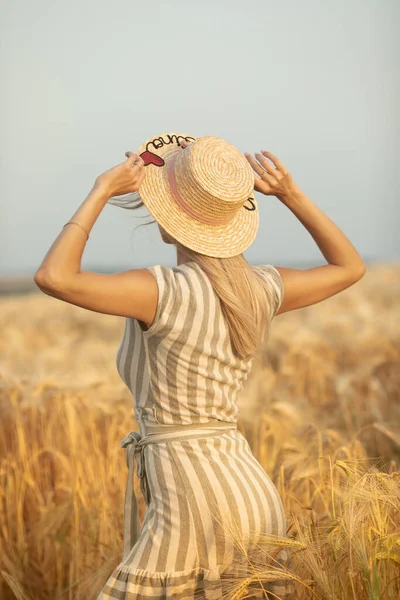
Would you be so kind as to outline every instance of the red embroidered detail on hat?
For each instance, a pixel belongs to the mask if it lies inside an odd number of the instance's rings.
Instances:
[[[154,164],[156,166],[164,166],[165,162],[162,157],[159,156],[149,151],[146,151],[139,155],[143,160],[144,161],[144,165],[146,166],[150,164]]]

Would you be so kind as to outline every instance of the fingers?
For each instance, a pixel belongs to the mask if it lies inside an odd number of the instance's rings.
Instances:
[[[245,156],[248,161],[253,169],[260,177],[266,172],[264,168],[262,168],[258,162],[257,162],[253,156],[248,153],[245,153]]]
[[[132,169],[133,168],[137,167],[138,168],[142,168],[145,164],[143,160],[139,155],[134,153],[130,151],[128,151],[124,153],[127,157],[127,159],[126,163],[130,165]]]
[[[261,150],[262,155],[266,157],[271,160],[280,171],[285,174],[287,171],[286,167],[282,164],[280,160],[273,154],[272,153],[265,150]]]
[[[268,172],[266,173],[270,173],[276,170],[275,167],[271,166],[269,162],[267,160],[263,155],[259,153],[255,153],[255,155],[257,159],[261,165],[263,169],[264,170]]]
[[[254,185],[254,189],[262,193],[266,193],[267,189],[266,186],[266,182],[259,178],[257,178],[255,177]]]
[[[264,171],[269,175],[276,175],[276,171],[280,171],[284,176],[288,173],[287,169],[275,155],[268,151],[262,149],[261,153],[255,153],[255,155],[261,166],[261,168],[258,164],[254,159],[249,153],[245,153],[245,157],[246,157],[257,174],[262,175]],[[267,158],[275,165],[273,166],[268,162]]]

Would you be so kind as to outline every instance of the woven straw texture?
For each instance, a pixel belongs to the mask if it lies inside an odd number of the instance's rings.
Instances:
[[[257,234],[259,223],[259,215],[257,203],[254,193],[254,173],[246,158],[235,146],[220,138],[212,136],[206,136],[198,138],[185,134],[172,132],[160,134],[149,139],[140,147],[137,153],[145,160],[146,176],[138,191],[143,202],[151,214],[169,234],[186,246],[202,254],[217,257],[230,257],[241,253],[251,245]],[[171,174],[168,174],[168,167],[173,162],[173,172],[178,194],[193,214],[189,214],[174,197],[171,191]],[[183,149],[178,143],[184,139],[194,143]],[[216,224],[204,222],[193,216],[194,213],[207,220],[216,220]]]

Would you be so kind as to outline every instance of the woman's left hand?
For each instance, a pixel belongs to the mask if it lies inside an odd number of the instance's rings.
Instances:
[[[103,173],[96,178],[95,185],[105,189],[110,197],[117,196],[138,191],[139,188],[145,176],[144,163],[143,159],[137,154],[127,151],[125,154],[127,160],[120,164]]]

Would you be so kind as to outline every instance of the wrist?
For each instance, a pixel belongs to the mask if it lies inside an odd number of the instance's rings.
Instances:
[[[106,182],[101,180],[102,179],[97,178],[92,188],[92,192],[94,192],[100,197],[107,201],[108,201],[108,199],[112,197],[112,192]]]
[[[277,198],[283,203],[287,205],[288,204],[293,201],[298,201],[300,198],[304,196],[304,194],[297,184],[293,186],[288,190],[278,195]]]

